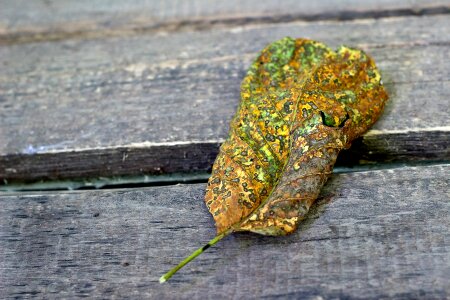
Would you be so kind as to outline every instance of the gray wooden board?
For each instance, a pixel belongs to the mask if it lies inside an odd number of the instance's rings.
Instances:
[[[14,1],[0,0],[0,43],[16,43],[74,38],[92,38],[102,36],[116,36],[147,32],[209,29],[212,26],[233,26],[237,24],[284,22],[288,20],[312,20],[335,19],[345,20],[358,18],[445,13],[450,10],[450,3],[446,0],[435,0],[431,1],[417,0],[412,1],[408,0],[394,1],[387,0],[369,1],[347,0],[343,1],[329,0],[324,1],[286,0],[281,3],[274,0],[218,1],[204,0],[167,0],[163,1],[153,0],[112,1],[102,0],[89,1],[47,0],[36,1],[18,0]]]
[[[203,202],[205,184],[196,184],[121,190],[0,194],[0,294],[1,298],[34,296],[49,298],[57,298],[81,296],[103,298],[203,298],[296,298],[307,299],[352,298],[443,299],[450,296],[450,165],[423,166],[333,175],[322,192],[319,200],[297,232],[288,237],[266,237],[250,234],[235,234],[226,238],[189,264],[164,285],[159,285],[158,278],[192,251],[207,242],[215,233],[213,222]]]
[[[450,20],[447,15],[422,17],[408,17],[374,20],[359,20],[348,22],[324,22],[247,26],[204,32],[185,32],[159,36],[149,35],[130,37],[14,45],[0,47],[0,172],[0,178],[11,180],[55,179],[94,176],[128,175],[197,170],[207,170],[227,132],[229,123],[239,100],[239,85],[246,69],[258,51],[268,43],[287,35],[308,37],[323,41],[334,47],[340,44],[347,44],[365,49],[374,57],[382,72],[391,100],[381,119],[350,155],[356,164],[360,161],[449,160],[449,67]],[[186,162],[188,156],[197,158]]]

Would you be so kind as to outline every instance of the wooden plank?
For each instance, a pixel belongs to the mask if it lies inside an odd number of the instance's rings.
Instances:
[[[0,171],[0,179],[12,181],[17,180],[57,179],[98,176],[149,174],[208,170],[227,131],[229,121],[234,113],[239,97],[239,84],[250,62],[265,44],[289,34],[297,34],[321,40],[335,47],[342,43],[364,48],[373,55],[382,72],[391,100],[382,118],[341,163],[346,164],[373,161],[381,162],[429,160],[438,161],[450,160],[449,133],[449,60],[450,22],[448,16],[435,16],[343,22],[298,23],[279,25],[242,27],[238,29],[183,33],[161,36],[143,36],[126,38],[15,45],[0,48],[0,100]]]
[[[31,1],[22,0],[16,1],[0,0],[0,44],[5,44],[76,38],[94,38],[108,36],[121,36],[146,32],[167,32],[183,30],[199,30],[244,24],[276,23],[297,20],[314,21],[332,19],[347,20],[359,18],[365,18],[448,13],[450,9],[449,1],[443,0],[426,1],[422,0],[402,0],[393,2],[388,0],[367,1],[349,0],[343,1],[329,0],[323,1],[291,0],[283,1],[283,5],[273,0],[233,0],[222,2],[206,0],[168,0],[164,1],[150,0],[135,0],[124,2],[114,2],[102,0],[88,1],[49,0],[43,1]]]
[[[424,167],[413,167],[333,175],[321,194],[320,200],[298,231],[291,236],[276,238],[245,234],[234,234],[209,250],[177,274],[166,285],[159,285],[158,277],[215,234],[213,222],[203,202],[205,184],[183,185],[122,190],[103,190],[56,193],[0,194],[0,295],[5,298],[34,296],[48,298],[69,298],[81,296],[92,298],[130,297],[135,298],[239,298],[299,298],[303,299],[358,298],[444,299],[450,297],[450,214],[450,164]]]

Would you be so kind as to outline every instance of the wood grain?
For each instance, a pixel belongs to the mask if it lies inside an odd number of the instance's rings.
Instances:
[[[358,164],[362,162],[450,161],[449,132],[449,60],[450,22],[448,16],[434,16],[341,22],[327,22],[248,26],[204,32],[186,32],[161,36],[142,35],[138,37],[110,38],[87,41],[70,41],[15,45],[0,47],[0,168],[0,181],[33,181],[43,179],[61,179],[97,176],[152,174],[198,170],[208,170],[228,129],[228,124],[239,100],[239,85],[247,67],[260,49],[269,42],[287,35],[311,37],[331,45],[348,44],[365,49],[374,57],[382,72],[391,100],[384,115],[371,132],[356,143],[350,154],[342,156],[341,165]]]
[[[312,299],[345,298],[372,299],[387,298],[408,299],[415,298],[442,299],[450,297],[450,215],[450,165],[436,165],[417,168],[403,168],[334,175],[323,190],[319,201],[299,230],[291,236],[275,238],[246,234],[234,234],[209,250],[177,274],[166,285],[158,285],[158,277],[195,249],[209,240],[215,233],[213,221],[203,203],[205,184],[180,185],[139,189],[15,194],[0,194],[0,295],[4,298],[23,297],[62,298],[71,297],[191,298],[291,298]]]
[[[276,0],[249,0],[243,1],[235,0],[218,2],[209,0],[168,0],[164,1],[150,0],[134,0],[123,2],[114,2],[102,0],[86,1],[50,0],[32,1],[20,0],[16,1],[0,0],[0,44],[25,43],[71,39],[88,39],[108,36],[112,37],[133,35],[137,34],[197,30],[209,30],[213,27],[226,27],[247,24],[282,23],[294,21],[343,20],[362,18],[375,18],[414,15],[424,15],[448,13],[450,9],[449,1],[441,0],[428,1],[420,0],[409,0],[391,1],[387,0],[367,1],[348,0],[344,1],[329,0],[312,2],[305,0],[285,0],[282,5]]]

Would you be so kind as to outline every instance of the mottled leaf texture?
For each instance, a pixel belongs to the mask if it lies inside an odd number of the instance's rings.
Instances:
[[[350,146],[351,141],[366,131],[376,120],[382,111],[387,95],[381,83],[380,76],[372,59],[361,51],[342,46],[335,52],[323,44],[303,39],[285,38],[266,47],[251,67],[242,83],[240,106],[231,124],[228,138],[222,146],[213,168],[213,172],[208,184],[205,201],[216,222],[218,233],[222,233],[231,228],[236,231],[251,231],[267,235],[281,235],[292,233],[305,215],[331,172],[339,151]]]
[[[285,235],[293,232],[305,216],[331,173],[338,154],[343,149],[348,148],[353,140],[365,132],[379,118],[388,97],[383,87],[380,75],[373,60],[362,51],[343,46],[334,51],[321,43],[305,39],[294,39],[287,37],[266,46],[251,66],[241,85],[241,101],[236,114],[230,125],[230,130],[227,140],[222,144],[207,187],[205,202],[216,223],[218,236],[200,251],[231,232],[240,231],[250,231],[266,235]]]

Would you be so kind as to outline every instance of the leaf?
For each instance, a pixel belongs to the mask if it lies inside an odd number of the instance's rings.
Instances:
[[[206,191],[205,202],[216,223],[218,236],[204,247],[199,249],[197,254],[183,262],[179,268],[232,231],[249,231],[266,235],[283,235],[292,233],[305,216],[331,173],[338,154],[342,149],[350,147],[352,141],[366,131],[380,116],[387,98],[379,73],[372,59],[362,51],[342,46],[335,51],[321,43],[305,39],[294,39],[286,37],[267,46],[251,66],[241,85],[241,101],[236,114],[231,123],[228,137],[221,147],[213,168]]]

